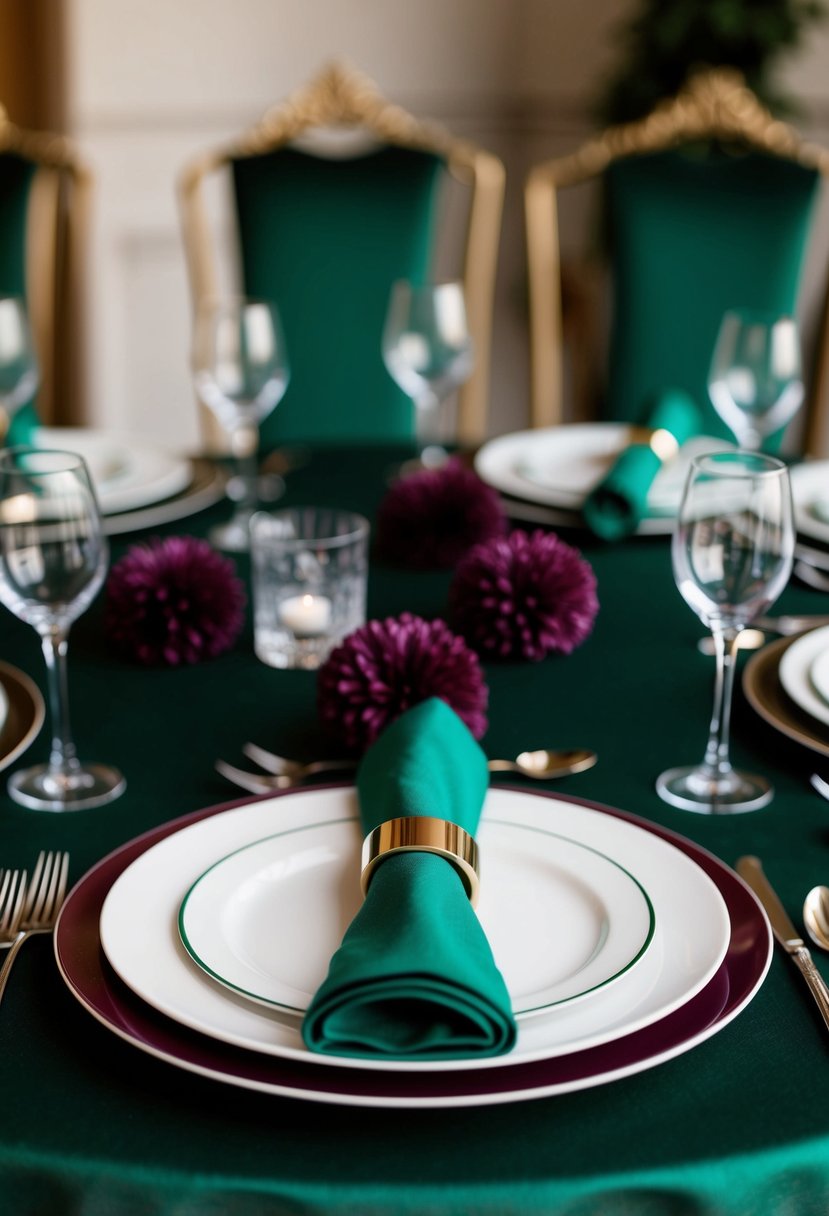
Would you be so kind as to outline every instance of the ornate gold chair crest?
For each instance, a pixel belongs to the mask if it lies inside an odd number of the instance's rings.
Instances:
[[[205,183],[218,172],[229,170],[242,293],[276,300],[282,315],[292,375],[285,397],[263,427],[263,447],[312,439],[336,442],[409,438],[412,432],[412,407],[385,371],[381,353],[382,327],[393,280],[428,278],[440,227],[438,191],[447,171],[470,191],[462,275],[476,356],[474,373],[460,392],[457,431],[462,442],[482,439],[486,424],[492,307],[505,173],[498,159],[387,102],[367,78],[336,64],[303,89],[267,113],[255,127],[232,144],[199,159],[185,170],[180,182],[180,200],[187,260],[194,305],[219,291],[216,241],[205,198]]]

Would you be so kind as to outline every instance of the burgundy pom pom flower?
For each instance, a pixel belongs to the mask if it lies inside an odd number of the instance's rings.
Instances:
[[[113,567],[108,578],[104,629],[117,647],[145,665],[194,663],[229,649],[240,633],[244,620],[245,592],[231,561],[218,553],[205,541],[189,537],[174,537],[134,546]]]
[[[551,651],[568,654],[590,635],[598,609],[595,573],[579,551],[549,532],[515,530],[510,536],[477,546],[459,563],[449,591],[449,620],[482,657],[538,660]]]
[[[478,658],[442,620],[430,621],[405,613],[396,618],[370,621],[350,635],[334,650],[318,672],[318,707],[321,719],[351,750],[365,750],[386,726],[411,707],[433,696],[444,700],[464,722],[474,737],[480,739],[487,729],[486,709],[489,696]]]
[[[377,553],[384,559],[395,564],[419,568],[449,568],[474,545],[506,532],[506,519],[497,493],[457,459],[453,458],[440,468],[423,470],[403,477],[390,488],[379,508],[375,532]]]

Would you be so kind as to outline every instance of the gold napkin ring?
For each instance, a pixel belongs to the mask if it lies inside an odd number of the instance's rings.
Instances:
[[[676,456],[680,446],[679,442],[671,432],[665,428],[651,428],[644,426],[632,426],[630,430],[629,441],[631,445],[641,445],[650,447],[659,460],[664,463]]]
[[[434,853],[446,859],[458,872],[464,884],[469,899],[474,908],[477,902],[479,887],[478,851],[474,838],[458,825],[447,820],[428,816],[407,816],[388,820],[374,828],[364,840],[362,851],[361,889],[365,896],[376,867],[392,854],[409,851]]]

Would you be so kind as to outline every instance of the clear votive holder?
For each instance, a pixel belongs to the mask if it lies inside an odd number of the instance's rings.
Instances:
[[[255,653],[264,664],[279,668],[316,669],[343,638],[365,622],[369,525],[365,517],[332,508],[298,507],[270,513],[257,513],[251,521],[251,548]]]

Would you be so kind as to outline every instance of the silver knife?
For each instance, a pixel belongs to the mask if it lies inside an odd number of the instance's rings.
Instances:
[[[769,919],[775,939],[789,955],[802,974],[819,1008],[825,1024],[829,1029],[829,989],[815,966],[809,951],[800,937],[764,873],[760,859],[754,856],[745,856],[738,859],[735,870],[755,893],[763,906]]]

